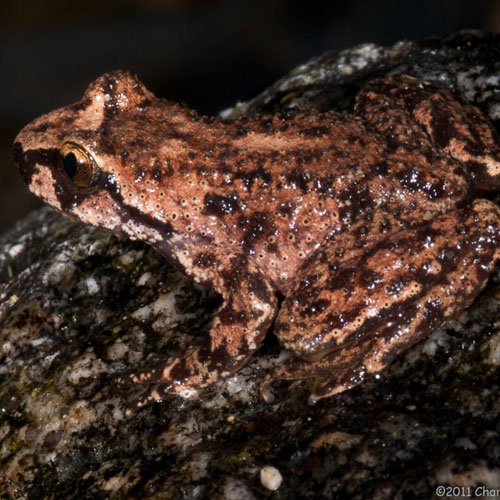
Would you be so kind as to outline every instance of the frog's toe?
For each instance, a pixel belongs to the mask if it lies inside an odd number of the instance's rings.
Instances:
[[[119,376],[115,381],[117,386],[120,388],[128,387],[138,385],[150,385],[158,382],[161,378],[162,374],[162,370],[158,368],[153,368],[137,373],[131,373]]]
[[[116,386],[120,389],[125,389],[139,386],[143,388],[138,391],[136,390],[132,396],[128,398],[125,413],[129,415],[146,405],[158,400],[155,397],[155,393],[151,389],[151,385],[156,383],[161,372],[161,370],[154,369],[138,373],[133,373],[122,375],[115,379]]]
[[[177,395],[184,399],[190,399],[196,397],[198,393],[195,389],[189,388],[177,389],[170,384],[166,383],[157,383],[150,386],[148,386],[146,390],[143,390],[132,396],[128,399],[126,407],[126,414],[130,415],[145,406],[155,402],[161,402],[168,397],[171,397]]]
[[[350,389],[357,385],[362,381],[364,377],[361,377],[359,372],[353,372],[351,377],[347,377],[343,379],[327,377],[318,379],[315,384],[312,392],[309,396],[308,401],[309,405],[315,405],[320,400],[340,393]]]
[[[266,375],[260,386],[260,394],[266,403],[274,403],[275,397],[271,391],[271,386],[274,381],[283,380],[300,380],[309,379],[316,376],[316,373],[312,370],[310,364],[300,358],[292,357],[283,364],[279,365]]]
[[[328,382],[323,386],[316,386],[309,396],[308,399],[308,405],[313,406],[317,404],[319,400],[336,394],[346,389],[335,390],[336,388],[332,382]]]
[[[149,385],[141,390],[135,392],[132,396],[128,398],[126,406],[126,414],[130,415],[145,406],[155,402],[162,402],[166,396],[170,393],[169,388],[166,384],[161,384],[157,383],[153,385]],[[127,385],[137,384],[129,380]],[[146,382],[142,382],[143,386]],[[130,378],[134,377],[132,374]]]
[[[153,396],[149,388],[147,391],[143,391],[130,397],[127,401],[125,412],[128,417],[143,407],[156,401],[157,401]]]

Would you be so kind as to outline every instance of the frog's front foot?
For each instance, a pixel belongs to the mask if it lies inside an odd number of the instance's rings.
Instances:
[[[155,401],[151,390],[149,384],[151,384],[158,379],[157,374],[161,370],[155,369],[137,374],[127,374],[116,378],[115,383],[119,390],[123,390],[132,387],[134,388],[134,394],[127,400],[125,413],[130,416],[136,408],[137,409]],[[149,377],[149,383],[146,384],[145,377]],[[138,384],[143,389],[137,391]],[[155,372],[154,378],[150,375]]]
[[[135,410],[139,409],[152,402],[160,402],[167,396],[177,395],[185,399],[189,399],[197,394],[196,388],[205,386],[214,381],[218,378],[218,373],[213,373],[211,377],[207,372],[201,374],[200,361],[200,349],[192,349],[182,358],[174,358],[157,362],[156,366],[142,372],[127,374],[116,379],[116,383],[119,388],[134,387],[135,393],[127,401],[127,414],[131,414]]]
[[[207,344],[200,347],[191,349],[181,358],[172,358],[159,362],[151,369],[121,377],[117,379],[117,386],[122,387],[139,386],[144,388],[127,400],[127,413],[128,414],[152,402],[160,402],[170,396],[179,396],[185,399],[189,399],[197,395],[199,389],[211,384],[235,371],[247,361],[252,352],[246,352],[246,347],[242,344],[237,348],[240,353],[227,351],[225,347],[221,346],[214,348]],[[255,343],[255,348],[259,344]]]
[[[119,386],[138,385],[148,388],[128,401],[128,413],[155,401],[162,401],[165,397],[178,395],[184,398],[193,397],[199,388],[203,388],[232,373],[244,365],[259,346],[276,315],[277,309],[277,298],[270,284],[247,266],[220,279],[217,289],[223,296],[223,303],[213,319],[207,341],[198,347],[190,348],[184,356],[161,361],[152,369],[116,379]]]

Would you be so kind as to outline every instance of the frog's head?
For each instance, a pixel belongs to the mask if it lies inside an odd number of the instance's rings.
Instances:
[[[150,152],[155,150],[154,144],[147,147],[159,134],[148,125],[152,113],[158,113],[158,100],[133,76],[125,72],[117,71],[102,76],[89,86],[82,99],[75,104],[58,109],[40,117],[28,125],[17,135],[14,145],[14,156],[20,172],[29,189],[47,203],[62,212],[72,215],[89,224],[104,227],[118,233],[124,231],[133,237],[150,240],[155,220],[148,225],[147,218],[139,219],[144,213],[145,194],[148,190],[145,182],[138,182],[137,173],[139,169],[146,171],[151,168],[152,161]]]

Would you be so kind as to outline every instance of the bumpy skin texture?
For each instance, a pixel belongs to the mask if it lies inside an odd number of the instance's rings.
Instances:
[[[186,108],[155,97],[134,77],[121,71],[104,75],[90,85],[81,101],[38,118],[18,134],[14,148],[17,165],[28,187],[49,204],[84,221],[150,244],[196,281],[214,287],[224,300],[213,320],[206,344],[189,350],[182,358],[164,360],[161,366],[127,379],[152,388],[131,403],[136,407],[171,394],[186,396],[245,365],[276,318],[275,335],[296,356],[267,376],[262,393],[271,399],[267,385],[276,378],[316,378],[313,400],[343,391],[384,368],[394,357],[468,305],[481,290],[499,257],[500,213],[495,204],[477,197],[483,192],[500,188],[500,150],[498,140],[478,110],[436,87],[407,76],[372,80],[358,95],[353,116],[334,112],[246,118],[229,122],[200,116]],[[285,297],[278,312],[278,293]]]

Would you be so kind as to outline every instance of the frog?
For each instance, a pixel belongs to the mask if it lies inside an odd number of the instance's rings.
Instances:
[[[128,403],[130,411],[172,396],[195,397],[200,390],[246,366],[271,329],[289,358],[266,372],[259,389],[265,400],[273,401],[272,383],[277,380],[306,380],[311,384],[309,403],[346,391],[383,371],[397,356],[457,316],[470,305],[485,286],[500,256],[500,210],[487,196],[500,188],[500,143],[495,131],[480,110],[450,91],[409,75],[377,76],[359,87],[350,114],[331,110],[293,110],[228,119],[203,116],[187,106],[154,96],[131,72],[113,71],[93,81],[78,102],[49,112],[24,127],[14,140],[14,159],[27,188],[57,210],[86,223],[150,245],[195,282],[214,289],[222,300],[202,341],[177,357],[168,357],[118,377],[120,387],[133,385],[135,393]]]

